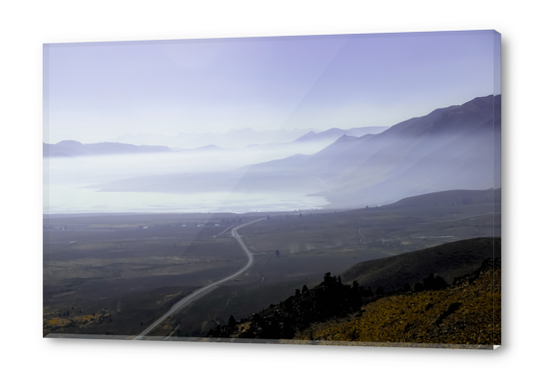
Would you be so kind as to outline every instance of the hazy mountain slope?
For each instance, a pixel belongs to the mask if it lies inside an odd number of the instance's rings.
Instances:
[[[358,159],[353,159],[343,162],[343,176],[337,179],[339,188],[328,198],[349,198],[350,203],[370,199],[377,203],[385,203],[404,197],[422,193],[461,188],[470,189],[481,189],[493,187],[495,182],[500,183],[500,158],[500,138],[500,119],[493,120],[493,102],[491,98],[477,98],[461,106],[456,106],[436,111],[425,117],[411,120],[397,125],[367,141],[360,141],[355,148],[359,151],[365,151],[370,143],[370,158],[366,158],[367,153],[361,152]],[[500,95],[494,99],[500,115]]]
[[[344,137],[307,159],[303,164],[294,166],[288,160],[274,162],[275,170],[303,176],[315,176],[329,184],[328,190],[319,193],[338,205],[387,203],[405,197],[423,193],[461,188],[468,189],[487,189],[500,182],[500,118],[493,120],[494,113],[500,114],[500,95],[474,99],[466,104],[436,110],[426,116],[412,119],[398,124],[377,135],[369,135],[359,138]]]
[[[464,278],[454,281],[454,285],[445,289],[405,293],[384,297],[362,307],[358,315],[351,320],[335,320],[325,323],[313,325],[308,329],[294,336],[294,339],[307,339],[321,341],[329,341],[387,343],[438,344],[453,348],[468,348],[471,344],[475,348],[490,348],[494,345],[501,345],[501,259],[490,259],[485,261],[480,268]]]
[[[244,178],[265,170],[267,177],[285,173],[299,177],[318,177],[325,185],[325,190],[317,193],[326,197],[335,204],[349,206],[362,204],[389,203],[404,197],[430,192],[455,189],[487,189],[500,182],[500,177],[495,175],[500,173],[500,155],[500,118],[494,121],[494,113],[500,114],[500,95],[474,99],[466,104],[435,110],[426,116],[412,119],[398,124],[377,135],[367,135],[360,138],[344,137],[301,162],[295,162],[289,158],[252,167]]]
[[[350,201],[360,202],[367,198],[371,199],[377,203],[387,203],[401,198],[415,195],[426,192],[433,192],[452,189],[482,189],[492,187],[495,179],[494,166],[494,147],[487,143],[490,136],[478,135],[460,135],[446,140],[406,142],[398,146],[395,144],[383,150],[366,162],[353,170],[341,179],[342,185],[334,195],[350,196]],[[375,184],[370,181],[375,178],[379,179]]]
[[[369,134],[377,134],[382,132],[388,129],[388,127],[359,127],[361,128],[344,129],[336,128],[332,128],[325,131],[320,132],[316,132],[312,131],[302,136],[294,141],[293,143],[321,142],[322,141],[331,143],[335,141],[339,138],[346,135],[346,136],[359,137]]]

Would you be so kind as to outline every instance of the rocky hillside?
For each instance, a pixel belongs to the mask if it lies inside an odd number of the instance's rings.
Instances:
[[[334,320],[326,323],[316,324],[295,335],[294,339],[304,340],[383,342],[400,343],[420,343],[466,345],[501,345],[501,259],[487,259],[480,268],[473,273],[457,280],[450,287],[439,290],[410,291],[400,294],[384,297],[362,307],[358,316],[350,320]]]
[[[460,274],[454,279],[448,281],[431,271],[422,279],[412,284],[407,281],[398,288],[394,285],[392,290],[385,290],[382,286],[374,287],[355,280],[350,284],[344,284],[342,278],[326,274],[322,283],[311,289],[304,287],[286,300],[244,319],[237,321],[232,315],[227,325],[221,325],[210,331],[208,337],[213,338],[282,339],[332,341],[343,341],[463,344],[476,344],[489,345],[500,344],[500,258],[490,257],[483,260],[473,269],[469,259],[462,270],[456,268],[452,271]],[[487,239],[466,240],[464,247],[470,247],[471,255],[476,256],[474,245],[489,247]],[[386,266],[386,260],[392,267],[396,264],[392,257],[381,260],[380,264]],[[393,271],[389,271],[388,278],[394,277]],[[427,249],[424,254],[436,253]],[[439,267],[430,264],[429,268]],[[500,256],[500,240],[498,246]],[[415,252],[403,256],[419,253]]]

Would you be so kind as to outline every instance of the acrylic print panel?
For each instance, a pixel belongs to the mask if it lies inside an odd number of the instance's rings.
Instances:
[[[44,45],[44,233],[43,333],[44,337],[109,338],[142,340],[248,342],[492,349],[501,344],[500,237],[500,138],[501,134],[500,35],[494,31],[441,32],[54,44]]]

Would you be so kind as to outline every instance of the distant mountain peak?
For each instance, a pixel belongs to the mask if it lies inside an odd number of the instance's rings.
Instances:
[[[82,146],[84,145],[80,142],[73,140],[62,140],[55,145],[60,146]]]
[[[223,134],[228,135],[234,134],[232,135],[243,134],[253,134],[257,132],[253,129],[249,127],[245,127],[247,128],[238,128],[240,129],[235,128],[231,129],[225,133]]]
[[[210,144],[205,146],[193,149],[194,150],[219,150],[223,149],[214,144]]]
[[[87,144],[72,140],[64,140],[54,144],[43,144],[43,157],[69,157],[95,155],[126,154],[153,153],[162,152],[168,152],[173,150],[165,146],[153,146],[143,145],[139,146],[135,145],[115,142],[107,142]]]
[[[317,133],[311,131],[300,137],[293,142],[326,142],[331,143],[343,138],[343,136],[350,136],[356,138],[361,137],[368,134],[374,133],[378,133],[382,132],[388,128],[386,127],[362,127],[347,129],[343,129],[334,127]]]

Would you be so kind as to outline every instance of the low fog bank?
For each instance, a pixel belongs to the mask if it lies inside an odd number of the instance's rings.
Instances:
[[[186,213],[229,212],[234,213],[291,211],[295,209],[321,209],[329,203],[322,197],[314,196],[307,196],[290,193],[275,193],[271,192],[245,193],[218,192],[188,193],[132,192],[103,192],[70,186],[52,186],[45,189],[44,198],[44,214],[112,213],[133,212],[151,213],[155,212]]]
[[[306,192],[283,187],[281,192],[270,187],[260,186],[261,190],[241,193],[231,190],[251,165],[283,158],[299,152],[311,153],[320,149],[322,145],[318,143],[303,143],[296,146],[273,145],[257,146],[241,149],[223,149],[211,146],[206,148],[167,153],[126,154],[53,158],[44,159],[44,213],[149,212],[185,212],[228,211],[235,212],[264,211],[288,211],[294,209],[310,209],[323,207],[328,202],[322,197],[306,196]],[[111,183],[105,186],[101,183]]]
[[[312,154],[325,147],[326,143],[318,142],[312,143],[308,143],[255,146],[239,149],[224,149],[214,146],[210,146],[203,148],[166,153],[122,154],[70,157],[71,158],[57,157],[44,159],[44,177],[52,184],[64,184],[93,185],[136,177],[151,175],[190,174],[213,173],[222,172],[256,164],[285,158],[297,154]],[[137,187],[132,189],[137,191]]]
[[[466,139],[456,135],[427,136],[423,138],[396,138],[392,136],[384,140],[376,141],[369,139],[344,139],[313,155],[298,155],[222,171],[202,171],[133,177],[92,186],[100,191],[115,192],[152,192],[193,194],[217,191],[247,194],[269,192],[280,194],[323,196],[332,206],[347,208],[388,204],[406,197],[432,192],[459,189],[481,190],[493,187],[495,182],[500,182],[500,163],[494,159],[501,155],[493,143],[495,134],[488,132],[475,134]]]

